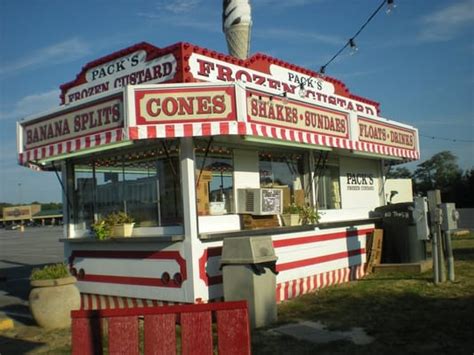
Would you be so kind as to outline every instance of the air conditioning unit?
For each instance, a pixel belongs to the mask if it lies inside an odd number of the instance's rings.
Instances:
[[[238,213],[243,213],[257,215],[273,215],[282,213],[283,205],[283,189],[257,188],[248,188],[246,189],[238,189]]]

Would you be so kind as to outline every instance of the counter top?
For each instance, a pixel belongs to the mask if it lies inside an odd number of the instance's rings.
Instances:
[[[77,243],[138,243],[161,243],[178,242],[184,240],[184,235],[166,235],[168,236],[146,237],[129,237],[111,238],[104,240],[99,240],[95,238],[90,237],[72,238],[62,238],[58,240],[62,242]]]
[[[228,232],[204,233],[200,234],[199,238],[204,241],[211,241],[222,240],[226,238],[248,236],[255,236],[274,235],[309,231],[317,229],[324,229],[346,227],[350,228],[359,225],[377,223],[380,219],[378,218],[368,218],[368,219],[331,222],[296,226],[290,226],[271,228],[267,228],[248,230],[243,230]]]

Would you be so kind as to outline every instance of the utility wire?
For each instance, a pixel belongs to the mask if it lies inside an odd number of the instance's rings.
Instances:
[[[434,136],[419,134],[420,137],[428,138],[434,140],[441,140],[455,142],[474,143],[474,140],[463,139],[459,139],[443,137]]]
[[[320,68],[320,73],[324,75],[326,67],[331,63],[349,46],[354,46],[355,44],[354,40],[364,29],[372,20],[385,4],[386,3],[391,3],[394,1],[384,0],[383,0],[379,6],[377,8],[369,17],[366,21],[359,29],[345,44],[329,61]]]

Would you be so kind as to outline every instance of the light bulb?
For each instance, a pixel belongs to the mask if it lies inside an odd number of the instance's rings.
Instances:
[[[386,14],[390,14],[395,10],[397,6],[394,2],[394,0],[387,0],[387,5]]]

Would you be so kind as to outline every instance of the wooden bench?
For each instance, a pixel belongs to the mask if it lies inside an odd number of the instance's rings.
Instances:
[[[246,301],[202,304],[124,309],[92,310],[80,310],[71,312],[72,322],[72,354],[82,355],[95,354],[102,354],[104,345],[108,350],[109,354],[138,354],[141,346],[145,354],[176,354],[179,342],[182,354],[213,354],[214,349],[212,322],[216,322],[217,344],[217,350],[219,354],[250,354],[250,334]],[[139,318],[143,318],[143,335],[140,336]],[[176,335],[180,326],[180,343]],[[103,337],[105,327],[108,329],[107,336]]]

